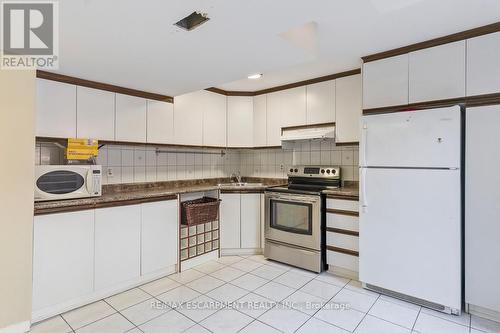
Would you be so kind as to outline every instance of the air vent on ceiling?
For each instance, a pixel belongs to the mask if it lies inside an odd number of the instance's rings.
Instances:
[[[191,13],[191,14],[175,23],[175,25],[179,27],[188,31],[190,31],[196,28],[202,24],[209,20],[209,18],[206,13],[195,12]]]

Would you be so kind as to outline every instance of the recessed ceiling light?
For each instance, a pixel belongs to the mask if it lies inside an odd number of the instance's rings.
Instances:
[[[264,75],[262,74],[251,74],[253,75],[249,75],[248,78],[249,79],[258,79],[262,77]]]
[[[175,23],[175,25],[179,27],[188,31],[192,30],[209,20],[209,18],[206,13],[194,12],[188,16],[182,19]]]

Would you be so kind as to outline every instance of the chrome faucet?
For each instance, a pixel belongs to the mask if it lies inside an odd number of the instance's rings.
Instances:
[[[239,184],[240,182],[241,184],[242,180],[241,174],[239,171],[236,173],[232,173],[230,177],[230,178],[232,181],[234,177],[235,178]]]

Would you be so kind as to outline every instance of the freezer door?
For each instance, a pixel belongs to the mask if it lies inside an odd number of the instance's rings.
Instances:
[[[362,134],[360,146],[360,166],[401,167],[425,167],[454,168],[460,166],[461,131],[461,114],[459,105],[447,108],[435,109],[366,116],[362,117]]]
[[[361,183],[359,238],[360,255],[359,260],[359,277],[362,282],[414,297],[429,301],[455,309],[461,309],[461,203],[460,170],[398,169],[371,169],[362,168],[360,171]]]

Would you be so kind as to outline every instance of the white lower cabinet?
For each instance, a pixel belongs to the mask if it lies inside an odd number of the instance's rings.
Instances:
[[[220,210],[220,238],[221,250],[226,254],[235,254],[254,253],[261,252],[262,245],[261,242],[261,193],[224,193],[219,196],[222,200]]]
[[[33,311],[37,311],[76,299],[92,293],[94,288],[94,210],[35,216],[34,221],[33,277]]]
[[[132,205],[130,206],[124,206],[108,208],[96,209],[95,214],[95,289],[99,290],[126,282],[140,276],[140,262],[141,248],[140,239],[141,217],[141,209],[140,205]]]
[[[230,193],[224,194],[219,195],[222,201],[220,205],[220,245],[221,249],[235,249],[240,248],[240,193]]]
[[[178,205],[176,199],[132,205],[35,216],[34,221],[33,286],[33,323],[100,299],[175,272],[177,268],[178,258]]]
[[[162,201],[142,204],[141,247],[141,275],[147,275],[159,271],[166,270],[177,264],[178,260],[178,248],[177,244],[178,240],[178,211],[177,200],[171,200],[169,201]]]
[[[261,248],[261,220],[260,216],[261,204],[261,194],[255,193],[248,194],[241,194],[240,220],[241,228],[241,248],[252,249]]]
[[[358,217],[359,203],[357,200],[350,200],[339,198],[327,198],[327,224],[326,229],[327,263],[329,266],[329,270],[338,275],[344,276],[348,278],[358,278],[359,264],[359,215]]]

